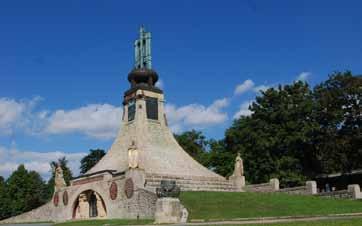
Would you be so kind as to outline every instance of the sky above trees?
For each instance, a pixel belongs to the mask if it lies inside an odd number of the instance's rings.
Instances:
[[[133,42],[137,37],[138,28],[143,23],[152,34],[153,65],[161,79],[158,85],[164,89],[166,96],[166,111],[172,130],[178,132],[193,129],[202,130],[207,137],[220,138],[236,117],[250,114],[248,107],[260,90],[299,80],[307,81],[312,85],[327,79],[327,75],[336,70],[350,70],[359,75],[362,70],[362,16],[359,12],[362,6],[361,1],[268,1],[256,0],[223,2],[219,1],[113,1],[14,1],[0,2],[0,175],[6,176],[21,163],[31,170],[36,170],[46,177],[50,175],[49,162],[66,155],[70,166],[77,173],[80,159],[91,149],[108,149],[119,128],[123,92],[129,87],[126,77],[133,64]]]

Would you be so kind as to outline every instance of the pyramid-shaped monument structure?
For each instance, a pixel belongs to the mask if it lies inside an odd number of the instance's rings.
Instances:
[[[164,92],[155,85],[158,80],[158,73],[152,69],[151,60],[151,34],[141,27],[140,36],[135,42],[135,65],[127,77],[131,87],[124,93],[123,110],[123,116],[120,120],[121,128],[113,144],[108,152],[96,165],[83,175],[72,179],[69,186],[65,184],[61,167],[55,169],[55,190],[51,201],[37,209],[3,221],[7,223],[46,221],[64,221],[74,219],[103,218],[154,218],[157,197],[155,191],[162,181],[175,181],[182,191],[240,191],[234,178],[230,181],[204,167],[187,154],[176,141],[168,125],[164,109]]]
[[[135,42],[135,64],[134,69],[128,74],[128,80],[131,88],[124,93],[124,100],[123,104],[124,108],[120,131],[112,146],[106,155],[102,158],[100,162],[87,172],[86,175],[108,170],[114,172],[124,172],[133,168],[144,170],[146,178],[146,188],[148,180],[154,182],[155,179],[172,179],[179,182],[183,189],[188,190],[208,190],[208,186],[202,186],[202,183],[197,186],[187,186],[181,182],[188,180],[195,182],[200,181],[217,182],[222,182],[226,180],[223,177],[211,171],[200,164],[187,154],[177,142],[168,126],[167,119],[164,109],[164,104],[165,100],[163,91],[155,85],[158,80],[158,74],[151,67],[151,34],[141,27],[140,36]],[[224,189],[224,187],[211,187],[210,185],[209,189]],[[135,152],[134,156],[131,152]],[[132,166],[131,161],[134,161]]]

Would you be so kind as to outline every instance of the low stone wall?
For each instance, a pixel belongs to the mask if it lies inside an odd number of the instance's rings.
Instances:
[[[360,190],[360,186],[357,184],[353,184],[355,185],[349,185],[347,189],[346,190],[342,190],[336,191],[326,192],[318,193],[317,196],[329,198],[344,199],[350,199],[355,200],[362,199],[362,194]]]
[[[313,195],[317,194],[317,185],[315,181],[307,181],[305,185],[303,186],[301,186],[289,188],[280,189],[278,192],[286,193],[288,194],[305,195]]]
[[[279,180],[275,178],[274,178],[270,180],[269,183],[256,184],[250,185],[246,185],[244,189],[245,191],[252,192],[261,192],[266,193],[271,192],[275,192],[279,190]]]

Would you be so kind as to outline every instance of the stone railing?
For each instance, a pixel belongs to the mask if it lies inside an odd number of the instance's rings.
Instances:
[[[345,199],[351,199],[355,200],[362,199],[362,194],[360,190],[360,186],[358,184],[354,184],[352,185],[348,185],[348,187],[346,190],[342,190],[327,192],[322,192],[317,194],[317,196],[330,198]]]
[[[256,184],[250,185],[246,185],[244,189],[245,191],[252,192],[275,192],[279,190],[279,180],[275,178],[271,179],[270,179],[269,183]]]
[[[313,195],[317,194],[317,185],[315,181],[307,181],[305,185],[303,186],[301,186],[289,188],[280,189],[278,192],[286,193],[290,194],[307,195]]]

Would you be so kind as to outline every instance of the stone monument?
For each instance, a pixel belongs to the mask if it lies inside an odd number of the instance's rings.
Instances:
[[[243,161],[240,155],[240,153],[238,153],[236,159],[235,158],[234,170],[232,176],[230,176],[229,180],[232,181],[235,187],[238,191],[243,191],[243,187],[245,187],[245,181],[244,170]]]
[[[55,167],[54,172],[55,172],[54,181],[55,187],[55,191],[57,191],[64,187],[66,187],[66,183],[64,179],[63,170],[61,167],[62,166],[58,163]]]
[[[160,77],[152,67],[151,46],[151,33],[141,26],[139,37],[134,43],[135,59],[135,65],[128,75],[129,89],[124,92],[123,99],[123,115],[120,121],[120,130],[108,152],[96,165],[83,175],[72,179],[69,186],[66,186],[60,168],[56,174],[56,190],[52,201],[37,209],[5,221],[10,223],[19,222],[44,221],[64,221],[73,219],[104,218],[154,218],[156,210],[156,204],[165,209],[168,205],[157,201],[156,188],[160,186],[161,181],[174,181],[181,191],[239,191],[242,186],[242,162],[237,158],[233,179],[230,181],[204,167],[187,154],[177,142],[168,126],[164,106],[164,91],[154,85]],[[169,200],[175,197],[164,197]],[[178,216],[175,222],[180,220]]]

